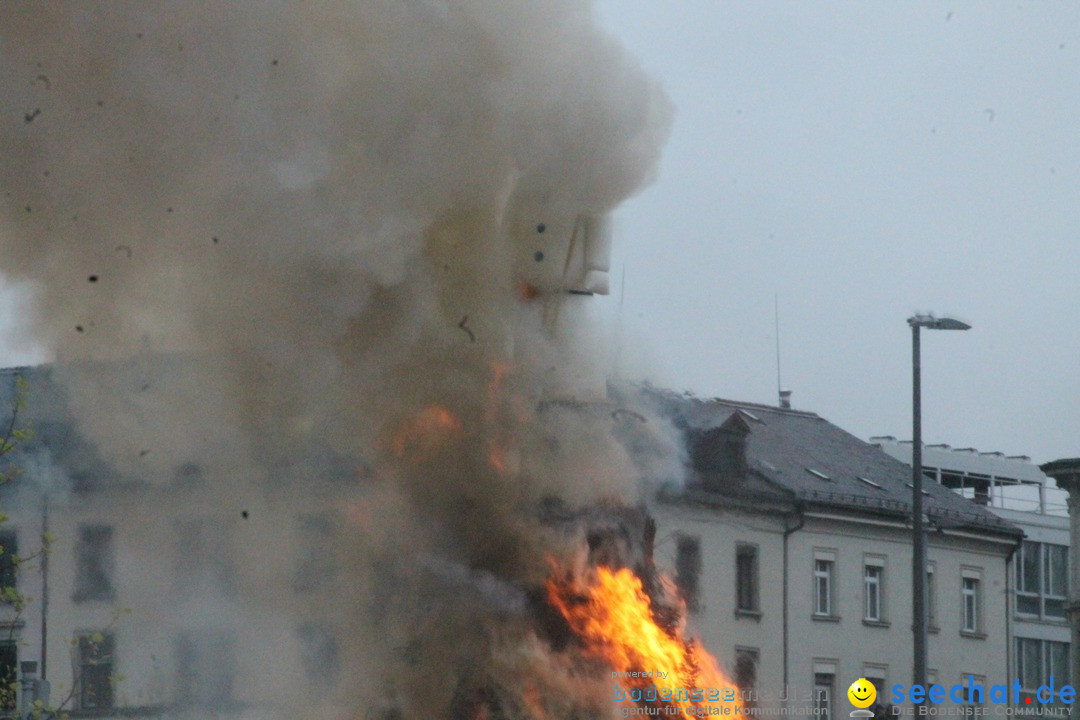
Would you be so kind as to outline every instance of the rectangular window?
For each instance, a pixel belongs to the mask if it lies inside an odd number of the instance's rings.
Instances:
[[[1054,641],[1025,638],[1016,638],[1016,657],[1017,673],[1023,692],[1021,703],[1025,702],[1026,697],[1034,698],[1037,688],[1043,685],[1049,685],[1051,676],[1053,676],[1055,685],[1060,686],[1062,682],[1061,678],[1068,678],[1070,673],[1069,643]]]
[[[815,672],[814,677],[814,701],[815,717],[819,720],[831,720],[831,702],[833,695],[833,689],[835,681],[835,675],[831,673],[821,673]]]
[[[12,530],[0,531],[0,598],[7,602],[11,602],[17,586],[17,556],[18,552],[17,533]]]
[[[867,664],[863,666],[862,677],[871,682],[878,690],[878,698],[875,702],[882,705],[888,704],[884,700],[890,693],[887,691],[888,685],[886,681],[887,677],[887,665]],[[873,706],[869,709],[873,710]]]
[[[689,611],[696,611],[701,609],[700,589],[700,575],[702,566],[701,545],[700,540],[697,536],[678,535],[676,545],[676,584],[679,588]]]
[[[316,623],[305,623],[297,628],[297,636],[300,643],[300,661],[308,680],[308,687],[319,692],[331,691],[336,685],[340,670],[340,655],[338,641],[326,626]]]
[[[1016,610],[1018,614],[1043,618],[1064,620],[1068,590],[1068,546],[1064,545],[1024,541],[1014,561],[1016,588]]]
[[[16,710],[18,697],[18,645],[14,642],[0,643],[0,711],[5,711],[5,718],[8,712]]]
[[[1017,675],[1021,683],[1021,687],[1027,691],[1032,692],[1042,683],[1042,641],[1033,639],[1017,638]]]
[[[1015,560],[1017,592],[1017,609],[1019,613],[1038,616],[1040,612],[1040,604],[1039,595],[1041,587],[1040,559],[1040,544],[1024,540]]]
[[[113,528],[105,525],[84,525],[79,528],[79,542],[76,548],[76,573],[75,586],[72,598],[74,602],[97,601],[111,601],[116,597],[113,582],[114,565],[113,548]]]
[[[1069,642],[1050,641],[1046,640],[1044,644],[1044,653],[1045,665],[1048,672],[1043,684],[1049,683],[1049,676],[1053,676],[1058,684],[1070,676],[1069,649]]]
[[[928,624],[929,628],[937,628],[936,596],[935,569],[935,565],[931,562],[927,567],[926,582],[927,612]]]
[[[1068,592],[1068,546],[1053,544],[1043,544],[1044,567],[1043,600],[1043,615],[1047,617],[1064,619]]]
[[[235,575],[232,559],[232,536],[225,522],[217,522],[212,518],[189,518],[176,522],[175,571],[176,594],[183,600],[203,593],[215,593],[228,597],[235,593]]]
[[[752,708],[757,706],[757,696],[756,692],[757,680],[757,671],[759,659],[758,649],[742,648],[736,648],[735,665],[733,676],[734,681],[740,692],[740,698],[745,708]]]
[[[755,612],[759,610],[758,586],[758,562],[757,547],[753,545],[738,544],[736,550],[736,593],[737,609],[742,611]]]
[[[962,706],[965,710],[965,717],[975,717],[976,712],[974,708],[984,706],[987,700],[987,694],[989,686],[987,682],[986,676],[965,672],[960,674],[958,683],[964,688],[962,692],[963,702]],[[980,693],[976,690],[969,693],[968,688],[969,683],[972,688],[982,687],[984,692]]]
[[[881,605],[883,570],[881,566],[866,564],[864,568],[864,620],[880,622],[882,618]]]
[[[336,573],[334,534],[334,528],[330,516],[325,513],[301,515],[298,520],[298,539],[297,548],[299,561],[294,582],[295,588],[299,591],[309,591],[326,587],[333,579]]]
[[[980,631],[979,620],[979,579],[967,577],[962,579],[962,631],[976,633]]]
[[[115,642],[112,634],[99,632],[81,634],[78,638],[78,675],[77,679],[79,708],[83,710],[98,710],[111,709],[113,705],[113,686]]]
[[[180,704],[208,708],[220,706],[232,700],[235,660],[235,640],[231,633],[225,631],[203,630],[182,632],[178,639],[176,663],[177,675],[176,698]]]
[[[832,616],[832,583],[834,562],[830,560],[816,559],[814,567],[814,615]]]

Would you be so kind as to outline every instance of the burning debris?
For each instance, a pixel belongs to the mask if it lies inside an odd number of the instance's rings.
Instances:
[[[548,575],[542,588],[530,589],[526,597],[488,576],[467,583],[477,591],[477,600],[526,621],[513,652],[495,651],[495,669],[464,675],[454,695],[449,717],[484,718],[491,720],[538,720],[608,716],[614,708],[653,710],[653,714],[697,716],[737,713],[739,693],[708,652],[685,633],[685,605],[670,581],[656,573],[651,561],[655,525],[642,508],[596,507],[574,512],[552,498],[539,513],[543,522],[568,538],[577,538],[583,551],[565,566],[550,557]],[[454,586],[465,582],[470,570],[447,568],[445,561],[431,562],[430,570]]]
[[[31,289],[37,304],[27,326],[66,361],[55,370],[77,424],[115,475],[154,489],[173,488],[178,467],[198,466],[200,481],[185,486],[199,508],[240,508],[257,569],[235,585],[259,590],[213,600],[213,617],[258,640],[318,613],[334,630],[346,682],[325,705],[302,707],[274,668],[236,682],[257,717],[356,717],[356,708],[390,708],[401,717],[572,718],[609,713],[610,689],[602,670],[664,669],[683,683],[718,683],[700,649],[682,639],[677,610],[650,568],[642,522],[604,521],[604,529],[570,534],[542,519],[552,497],[573,518],[594,508],[635,507],[647,475],[619,441],[613,408],[604,403],[603,352],[576,310],[607,288],[608,212],[651,177],[667,126],[668,102],[620,48],[593,26],[592,7],[580,0],[453,0],[446,2],[375,0],[318,6],[146,3],[6,5],[0,11],[0,157],[2,270]],[[269,497],[305,508],[321,502],[346,518],[332,548],[350,575],[334,596],[298,600],[274,552],[278,537],[257,535],[270,510],[252,500]],[[603,603],[635,607],[639,623],[619,632],[645,632],[668,649],[622,649],[584,617],[615,619]],[[150,546],[124,559],[131,571],[157,562]],[[116,532],[149,532],[136,512]],[[41,107],[42,118],[24,122],[25,109]]]
[[[715,714],[736,714],[740,704],[738,690],[724,675],[711,655],[697,642],[686,637],[680,614],[660,605],[646,593],[641,579],[629,570],[599,566],[582,578],[557,571],[548,582],[549,601],[556,607],[582,642],[581,654],[600,661],[603,667],[612,669],[610,676],[615,682],[611,700],[622,705],[663,709],[666,714],[694,715]],[[663,583],[667,597],[674,594],[669,584]]]

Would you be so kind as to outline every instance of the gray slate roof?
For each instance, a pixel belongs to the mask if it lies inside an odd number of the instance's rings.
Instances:
[[[912,505],[911,468],[814,413],[722,399],[699,399],[646,388],[647,401],[670,418],[689,435],[721,426],[738,412],[749,431],[746,437],[746,457],[750,477],[734,482],[726,479],[720,493],[744,500],[775,500],[777,490],[802,507],[864,513],[900,519],[910,518]],[[964,528],[1019,537],[1023,532],[1013,524],[930,480],[924,482],[924,511],[934,528]],[[699,470],[693,470],[690,488],[700,496],[704,483]],[[765,486],[771,490],[765,494],[757,494]]]

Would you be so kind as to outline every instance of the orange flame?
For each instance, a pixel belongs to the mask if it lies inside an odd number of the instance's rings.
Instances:
[[[513,369],[513,364],[509,362],[497,361],[491,361],[491,367],[492,377],[487,388],[487,406],[485,414],[485,421],[490,424],[496,421],[499,410],[499,397],[505,381]]]
[[[540,293],[539,289],[530,283],[526,282],[520,282],[518,285],[518,293],[520,300],[526,302],[534,300]]]
[[[595,579],[587,584],[549,579],[547,585],[549,601],[564,617],[572,629],[586,644],[586,652],[605,661],[618,675],[616,680],[624,690],[628,703],[633,695],[628,690],[651,691],[654,685],[659,691],[654,698],[645,692],[638,704],[662,708],[676,708],[685,715],[737,714],[739,705],[739,690],[724,676],[713,657],[694,639],[684,639],[681,626],[670,633],[659,626],[653,616],[652,603],[644,591],[640,579],[628,569],[613,570],[603,566],[596,568]],[[652,677],[632,677],[622,673],[651,673]]]
[[[462,425],[459,419],[447,409],[439,405],[429,405],[405,422],[394,435],[392,445],[394,453],[397,457],[417,456],[424,457],[450,437],[459,434],[462,430]]]
[[[488,459],[491,466],[495,471],[501,475],[506,473],[507,469],[504,450],[500,447],[496,446],[490,449]]]
[[[488,463],[499,475],[506,475],[510,470],[508,459],[508,450],[514,439],[506,424],[500,421],[505,417],[505,407],[512,407],[519,398],[512,394],[507,398],[502,398],[505,381],[515,367],[509,362],[494,360],[490,365],[492,376],[487,388],[487,403],[484,417],[485,425],[490,436],[488,440]]]

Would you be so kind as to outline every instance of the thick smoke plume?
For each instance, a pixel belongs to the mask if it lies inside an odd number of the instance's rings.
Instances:
[[[312,484],[344,467],[354,480],[334,553],[349,581],[332,619],[340,626],[346,707],[394,703],[408,717],[449,717],[470,677],[529,675],[550,697],[567,696],[574,679],[560,675],[532,637],[510,631],[562,540],[535,520],[538,505],[554,496],[575,508],[609,498],[633,499],[636,474],[606,425],[542,400],[602,395],[585,366],[592,349],[569,342],[570,307],[551,319],[558,292],[530,300],[520,281],[523,263],[541,262],[526,239],[540,227],[571,227],[578,216],[603,216],[651,177],[667,127],[668,103],[619,46],[596,29],[591,4],[580,0],[365,0],[311,3],[4,3],[0,15],[0,271],[30,286],[36,304],[25,322],[58,356],[57,370],[80,430],[117,474],[163,486],[192,471],[205,479],[203,503],[230,508],[309,497]],[[300,620],[312,610],[278,588],[280,558],[268,548],[261,568],[243,569],[241,586],[266,586],[250,615]],[[271,666],[253,694],[266,703],[257,715],[297,716]],[[145,535],[162,517],[140,518]]]

